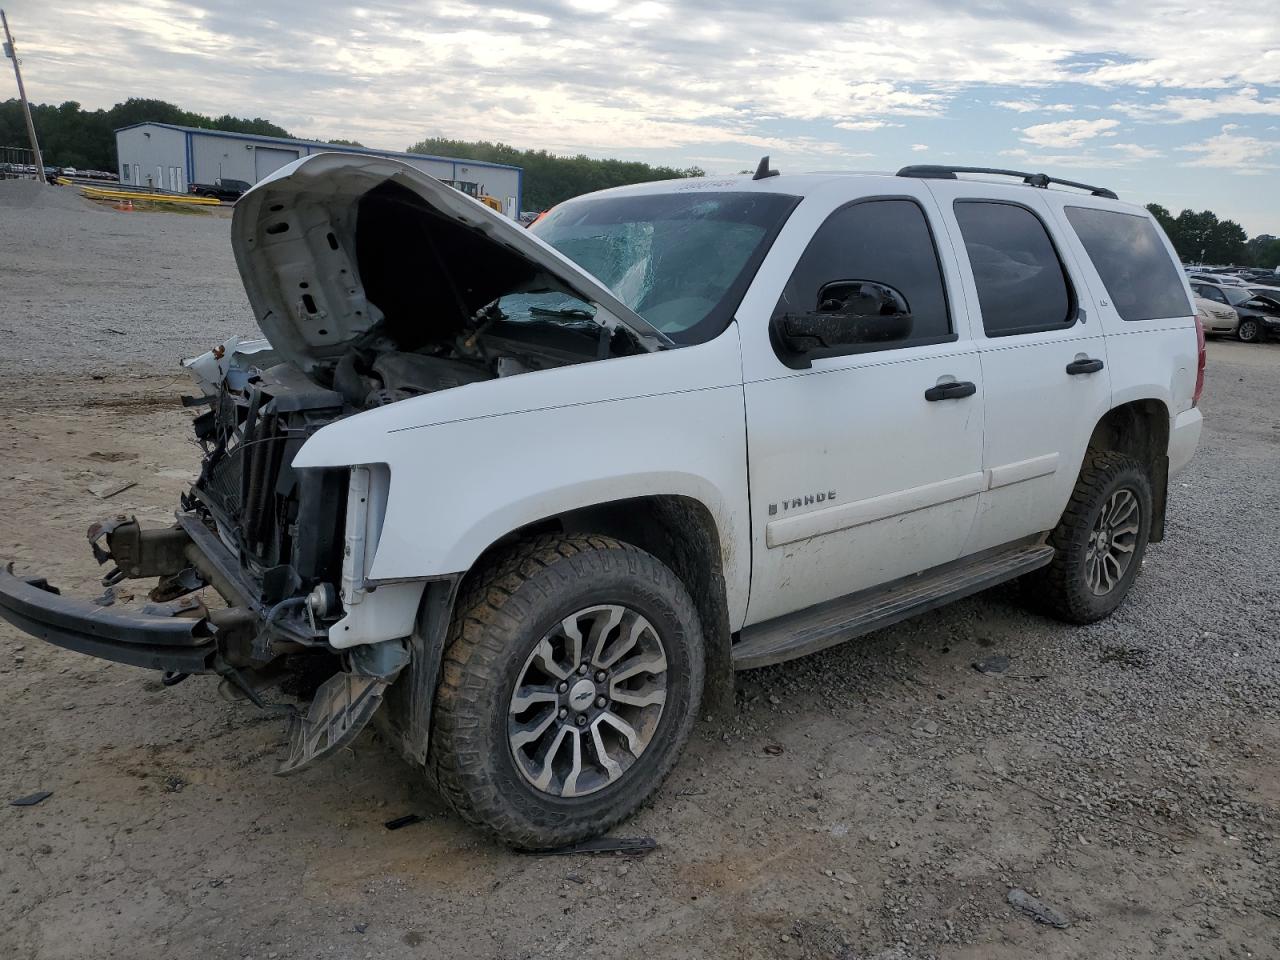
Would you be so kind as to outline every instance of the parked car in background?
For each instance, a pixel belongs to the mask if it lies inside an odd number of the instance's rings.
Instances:
[[[247,181],[226,178],[220,178],[211,183],[204,184],[198,183],[191,183],[188,187],[188,193],[204,197],[216,198],[221,200],[234,202],[250,189],[251,185]]]
[[[1194,280],[1190,284],[1193,294],[1219,304],[1226,304],[1235,310],[1239,317],[1239,322],[1236,329],[1236,335],[1242,342],[1255,342],[1270,332],[1270,328],[1262,322],[1265,318],[1275,316],[1268,305],[1264,303],[1247,287],[1220,283],[1198,282]]]
[[[1224,303],[1196,295],[1194,302],[1206,336],[1227,335],[1235,335],[1239,320],[1239,316],[1235,309]]]
[[[1260,295],[1256,293],[1252,299],[1236,308],[1239,315],[1241,324],[1256,323],[1259,334],[1258,339],[1271,340],[1280,340],[1280,289]]]
[[[1245,281],[1233,275],[1221,274],[1206,272],[1197,272],[1190,275],[1189,279],[1193,282],[1201,282],[1235,286],[1241,287],[1245,285]]]

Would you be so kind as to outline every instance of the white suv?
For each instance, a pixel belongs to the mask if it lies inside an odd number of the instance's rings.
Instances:
[[[1146,211],[1097,188],[1007,172],[918,166],[893,175],[776,174],[644,184],[581,197],[558,206],[529,231],[410,167],[386,159],[322,153],[286,166],[238,202],[232,227],[236,258],[265,341],[233,341],[187,364],[201,386],[195,429],[206,459],[173,528],[148,530],[121,516],[89,531],[98,559],[119,565],[106,579],[160,577],[146,609],[101,608],[59,597],[42,579],[0,573],[0,614],[53,644],[165,672],[170,684],[192,673],[220,674],[227,689],[261,705],[281,671],[300,663],[329,666],[305,716],[296,713],[288,773],[348,743],[376,712],[461,815],[519,847],[557,847],[607,830],[647,800],[677,759],[700,708],[731,708],[733,672],[808,654],[1020,575],[1044,609],[1074,624],[1105,618],[1132,587],[1148,543],[1163,538],[1168,478],[1188,462],[1198,442],[1204,355],[1186,283],[1169,242]],[[206,584],[227,602],[206,608]]]

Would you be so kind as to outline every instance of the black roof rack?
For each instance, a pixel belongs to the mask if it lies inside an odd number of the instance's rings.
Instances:
[[[956,175],[960,173],[995,175],[1020,178],[1025,184],[1046,190],[1050,184],[1057,184],[1090,192],[1094,196],[1117,199],[1116,193],[1109,189],[1048,176],[1042,173],[1028,173],[1020,171],[994,168],[932,165],[914,165],[904,167],[897,172],[897,176],[930,179],[958,179]]]

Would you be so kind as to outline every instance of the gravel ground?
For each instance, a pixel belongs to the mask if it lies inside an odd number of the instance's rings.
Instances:
[[[173,368],[180,358],[199,354],[234,334],[258,335],[230,250],[230,208],[193,208],[186,212],[119,212],[81,197],[73,187],[43,187],[30,180],[0,181],[0,234],[8,238],[3,259],[4,310],[0,315],[0,380],[65,373],[128,372],[140,361],[150,366]]]
[[[1167,542],[1152,547],[1131,598],[1111,620],[1086,628],[1069,628],[1027,612],[1013,587],[990,592],[814,657],[741,676],[737,716],[725,724],[701,723],[688,752],[653,804],[617,832],[656,837],[659,850],[642,859],[517,856],[486,841],[452,818],[372,733],[323,767],[284,781],[270,776],[285,742],[279,719],[221,701],[204,677],[166,690],[154,675],[61,652],[0,624],[0,799],[53,790],[34,808],[0,807],[0,958],[398,958],[715,957],[861,960],[1280,957],[1280,722],[1280,592],[1274,570],[1280,515],[1280,345],[1211,344],[1202,450],[1172,488]],[[18,378],[0,368],[0,552],[81,596],[100,592],[82,533],[90,521],[120,511],[162,521],[197,463],[170,358],[237,331],[218,321],[235,305],[230,286],[187,313],[180,331],[113,340],[111,350],[144,351],[133,372],[80,377],[82,345],[47,321],[93,323],[92,306],[115,284],[91,237],[125,237],[137,269],[129,297],[155,331],[168,322],[162,285],[189,270],[221,278],[230,261],[211,259],[225,221],[75,210],[64,229],[86,231],[76,261],[21,275],[25,299],[43,304],[40,336],[0,329],[1,365],[21,354],[43,357]],[[157,261],[147,223],[170,238],[203,236],[199,266]],[[1028,890],[1070,921],[1064,930],[1039,923],[1006,902],[1011,889]],[[105,477],[137,482],[105,504],[86,490]],[[980,673],[972,665],[998,655],[1011,659],[1006,673]],[[393,833],[382,822],[412,811],[425,821]]]

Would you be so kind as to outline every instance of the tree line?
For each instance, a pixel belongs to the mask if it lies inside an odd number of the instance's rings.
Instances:
[[[212,117],[188,111],[161,100],[131,98],[108,109],[85,110],[76,101],[67,101],[60,105],[42,104],[32,106],[33,121],[46,165],[113,171],[118,170],[115,129],[147,121],[277,137],[290,137],[288,131],[262,118],[240,118],[227,115]],[[0,146],[27,147],[28,139],[19,99],[11,99],[0,103]]]
[[[520,149],[506,144],[487,141],[468,141],[429,137],[409,147],[408,152],[469,159],[518,166],[524,170],[523,203],[526,210],[543,210],[572,197],[597,190],[649,181],[704,176],[704,171],[698,167],[680,168],[652,165],[641,162],[591,158],[581,154],[569,156],[554,154],[542,149]]]
[[[1231,220],[1221,220],[1211,211],[1193,211],[1185,208],[1176,218],[1164,207],[1155,203],[1147,205],[1147,209],[1161,225],[1184,263],[1249,266],[1273,268],[1280,264],[1280,239],[1262,236],[1250,240],[1242,226]]]

